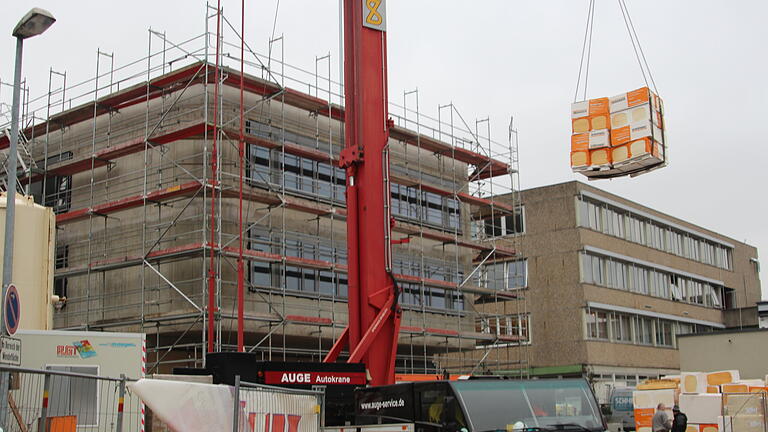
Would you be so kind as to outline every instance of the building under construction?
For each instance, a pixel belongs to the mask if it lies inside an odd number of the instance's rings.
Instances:
[[[321,361],[347,323],[345,171],[337,166],[344,139],[342,86],[331,78],[331,55],[316,57],[314,73],[285,64],[282,37],[269,41],[269,55],[260,55],[241,45],[240,35],[216,9],[209,9],[204,34],[180,43],[173,43],[163,34],[150,30],[147,57],[116,68],[113,55],[97,51],[95,78],[72,85],[64,73],[51,70],[48,92],[33,100],[25,90],[19,163],[20,191],[55,209],[58,230],[54,292],[64,298],[53,315],[55,328],[146,332],[149,372],[176,366],[202,366],[207,351],[235,351],[239,269],[245,282],[245,351],[261,353],[264,359]],[[513,129],[503,143],[491,139],[489,119],[467,122],[452,103],[438,107],[436,117],[420,112],[417,91],[403,93],[401,104],[390,104],[389,145],[390,174],[384,179],[391,192],[393,272],[402,290],[399,300],[404,310],[396,364],[398,373],[442,373],[441,357],[466,357],[464,373],[478,369],[486,357],[476,351],[527,344],[528,323],[524,302],[502,280],[515,277],[518,266],[508,264],[509,274],[497,275],[485,271],[489,264],[519,259],[515,238],[525,227],[515,193],[518,186],[516,138]],[[510,350],[503,367],[524,370],[525,350]],[[0,148],[8,148],[8,134],[0,137]],[[496,195],[507,195],[503,203],[493,200]],[[224,29],[236,42],[227,42]]]

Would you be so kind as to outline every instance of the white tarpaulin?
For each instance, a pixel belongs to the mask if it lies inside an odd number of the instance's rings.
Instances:
[[[169,426],[174,432],[217,431],[232,431],[234,406],[234,388],[230,386],[147,379],[143,379],[129,385],[129,390],[139,396],[155,415]],[[317,432],[319,428],[319,409],[317,397],[313,395],[288,393],[261,388],[241,388],[239,408],[240,416],[239,432]]]
[[[234,400],[233,395],[234,389],[229,386],[146,379],[142,379],[134,383],[128,385],[129,390],[134,393],[151,409],[153,413],[170,427],[175,432],[217,431],[232,431],[233,404]]]
[[[241,390],[240,395],[242,413],[241,418],[245,419],[245,427],[240,431],[249,432],[315,432],[319,430],[319,409],[316,396],[303,394],[291,394],[274,392],[266,389],[257,389],[247,388]]]

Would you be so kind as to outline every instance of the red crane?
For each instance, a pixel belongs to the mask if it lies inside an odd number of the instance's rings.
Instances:
[[[372,385],[394,384],[394,370],[400,321],[402,312],[398,304],[399,290],[391,272],[391,228],[388,142],[389,128],[387,92],[386,27],[385,0],[344,0],[345,147],[340,156],[340,166],[346,170],[348,273],[348,296],[349,324],[326,357],[325,362],[335,361],[343,348],[348,345],[350,355],[348,363],[365,363]]]

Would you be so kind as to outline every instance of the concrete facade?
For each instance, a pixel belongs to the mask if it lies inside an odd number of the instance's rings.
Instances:
[[[214,256],[216,301],[215,312],[217,349],[232,350],[235,339],[236,263],[238,240],[238,164],[239,90],[231,85],[221,85],[221,107],[216,113],[222,132],[218,139],[218,172],[214,189],[210,161],[212,153],[213,85],[200,80],[200,73],[148,99],[95,114],[91,103],[55,115],[50,124],[67,124],[31,141],[30,150],[37,160],[48,154],[48,181],[63,185],[45,198],[48,205],[58,204],[56,288],[68,300],[54,313],[55,328],[147,332],[150,364],[161,364],[163,373],[175,365],[201,365],[211,252]],[[271,100],[251,91],[245,94],[247,143],[243,205],[246,257],[246,344],[268,359],[320,360],[346,325],[346,233],[343,171],[333,166],[341,148],[342,121],[301,105],[315,100],[305,94],[300,101]],[[399,371],[436,373],[433,354],[474,348],[475,341],[492,337],[475,329],[475,312],[469,307],[482,289],[470,283],[459,286],[462,276],[472,272],[474,256],[494,246],[474,241],[469,222],[478,205],[456,200],[453,191],[466,189],[473,166],[400,139],[390,139],[392,185],[393,239],[406,240],[394,245],[392,270],[403,290],[400,300],[404,310],[398,362]],[[109,106],[106,101],[147,85],[142,84],[101,98],[99,106]],[[215,195],[216,222],[211,242],[211,195]],[[250,76],[252,88],[269,83]],[[42,189],[40,180],[33,180],[33,188]],[[156,80],[171,80],[171,73]]]
[[[720,331],[707,334],[701,334],[680,336],[678,341],[680,356],[680,369],[686,371],[694,371],[711,372],[721,370],[739,370],[741,379],[764,379],[768,374],[768,364],[764,361],[768,353],[768,329],[754,329],[726,331]]]
[[[575,181],[521,191],[525,220],[525,232],[507,239],[518,244],[527,265],[527,286],[513,290],[521,299],[492,305],[507,312],[520,311],[530,316],[530,341],[519,344],[498,344],[493,348],[476,350],[470,358],[446,357],[445,366],[459,369],[472,361],[482,362],[482,369],[512,375],[585,375],[594,379],[632,385],[639,379],[673,373],[680,369],[681,362],[676,335],[708,332],[732,325],[736,309],[755,306],[761,295],[759,275],[754,263],[758,256],[754,247],[582,183]],[[663,227],[664,244],[654,243],[649,234]],[[592,210],[600,214],[597,223],[588,216],[588,203],[593,204]],[[683,247],[676,249],[670,238],[682,234]],[[720,253],[720,260],[711,253]]]

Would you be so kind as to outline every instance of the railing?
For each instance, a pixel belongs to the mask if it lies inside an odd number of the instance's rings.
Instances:
[[[97,376],[98,366],[59,365],[50,366],[48,370],[38,370],[4,366],[0,366],[0,374],[9,381],[9,390],[6,398],[0,398],[8,406],[0,408],[0,423],[4,432],[21,432],[63,430],[116,431],[143,431],[144,409],[138,398],[126,392],[126,383],[132,381],[124,376],[113,378]]]

